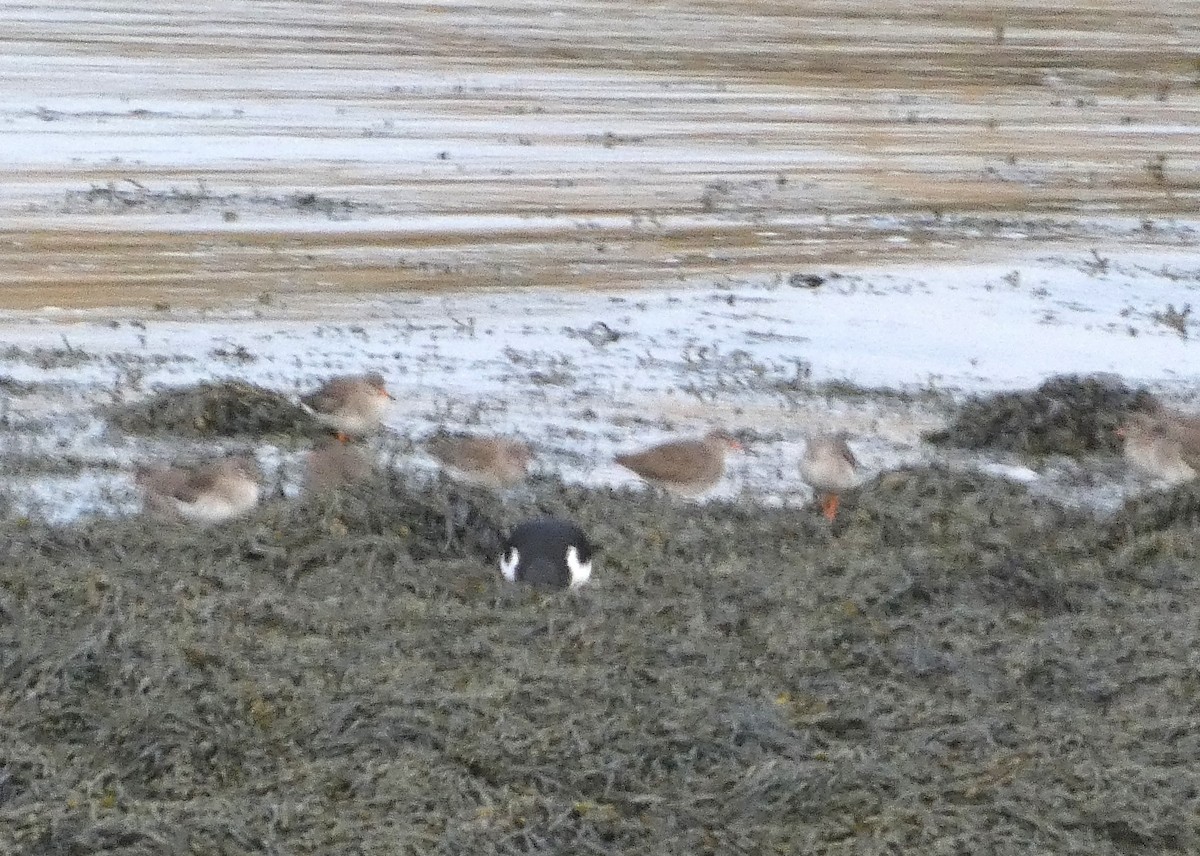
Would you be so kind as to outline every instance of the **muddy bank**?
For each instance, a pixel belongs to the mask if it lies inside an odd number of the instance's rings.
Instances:
[[[5,523],[0,549],[2,772],[0,843],[13,852],[340,852],[350,849],[412,853],[645,852],[665,853],[846,852],[847,848],[1100,854],[1194,852],[1200,776],[1191,762],[1200,748],[1186,718],[1198,701],[1194,660],[1200,616],[1193,523],[1200,501],[1194,487],[1145,499],[1107,522],[1068,512],[999,479],[918,468],[891,473],[851,497],[831,530],[814,509],[767,509],[747,504],[675,505],[645,493],[587,489],[546,481],[507,502],[441,482],[420,488],[391,473],[312,504],[270,504],[236,526],[204,532],[175,527],[149,532],[142,520],[98,520],[61,528]],[[577,594],[543,595],[502,585],[491,562],[500,531],[535,510],[571,514],[603,548],[595,585]]]

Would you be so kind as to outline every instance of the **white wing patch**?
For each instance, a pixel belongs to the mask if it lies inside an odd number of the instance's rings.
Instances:
[[[501,558],[500,563],[501,572],[504,578],[510,582],[515,582],[517,568],[519,564],[519,551],[514,547],[510,547]]]
[[[575,588],[581,586],[587,582],[590,578],[592,570],[592,563],[590,560],[586,562],[580,562],[577,548],[573,545],[568,547],[566,560],[568,568],[570,572],[570,587]]]

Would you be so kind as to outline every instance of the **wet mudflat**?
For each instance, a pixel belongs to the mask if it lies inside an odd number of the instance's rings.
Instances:
[[[950,0],[809,3],[617,2],[550,0],[538,4],[279,2],[266,11],[175,0],[138,12],[115,0],[13,5],[0,38],[0,137],[10,168],[0,174],[0,307],[39,310],[43,307],[252,306],[261,294],[320,297],[412,290],[443,293],[478,287],[605,288],[781,274],[844,262],[996,259],[1053,246],[1111,249],[1117,239],[1152,246],[1176,243],[1175,219],[1194,217],[1200,183],[1198,32],[1192,0],[1159,0],[1146,9],[1113,0],[1036,5],[1010,0],[975,9]],[[1137,234],[1104,224],[1102,218],[1122,218]]]

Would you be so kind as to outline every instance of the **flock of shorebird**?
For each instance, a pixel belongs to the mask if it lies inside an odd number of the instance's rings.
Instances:
[[[355,441],[380,429],[392,398],[381,373],[333,377],[316,390],[300,398],[301,406],[334,435],[308,453],[304,491],[316,495],[365,479],[374,469],[365,447]],[[142,492],[145,511],[158,517],[204,525],[219,523],[247,513],[258,504],[262,492],[261,474],[254,460],[244,456],[231,456],[193,466],[159,466],[138,468],[134,479]],[[590,577],[592,548],[579,527],[568,521],[545,519],[526,522],[511,532],[500,565],[506,579],[545,585],[580,585]],[[616,455],[614,461],[650,484],[674,495],[696,498],[714,488],[724,476],[727,454],[743,447],[729,432],[716,428],[700,438],[672,440],[640,451]],[[502,436],[442,434],[429,439],[424,447],[453,478],[501,491],[525,480],[535,455],[527,443]],[[836,518],[839,494],[855,484],[859,465],[842,434],[824,435],[809,440],[800,467],[800,476],[822,496],[824,514],[831,521]]]
[[[353,441],[379,430],[392,398],[381,374],[334,377],[300,400],[302,407],[335,435],[309,452],[304,489],[310,493],[323,493],[366,478],[374,469],[364,446]],[[245,457],[229,457],[192,467],[142,467],[136,474],[147,513],[205,525],[225,521],[250,511],[259,502],[262,478],[254,461]],[[590,579],[593,548],[580,528],[569,521],[548,518],[528,521],[514,529],[505,544],[500,566],[505,579],[545,585],[579,585]],[[640,451],[616,455],[614,460],[650,484],[673,494],[695,498],[714,488],[724,476],[727,453],[743,448],[735,436],[716,428],[700,438],[673,440]],[[1119,428],[1128,462],[1150,477],[1175,483],[1195,478],[1200,471],[1200,418],[1160,410],[1134,414]],[[426,442],[426,450],[456,479],[498,490],[513,487],[525,479],[534,456],[527,443],[502,436],[438,435]],[[842,432],[808,438],[799,468],[800,476],[820,497],[824,516],[831,522],[838,516],[839,495],[857,483],[859,465]]]

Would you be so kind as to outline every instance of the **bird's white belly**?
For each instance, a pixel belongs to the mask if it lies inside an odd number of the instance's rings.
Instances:
[[[258,503],[260,490],[257,485],[243,484],[223,491],[206,494],[198,498],[195,502],[189,503],[177,500],[177,510],[182,519],[203,525],[209,525],[223,522],[246,513]]]
[[[1176,484],[1196,478],[1196,471],[1177,455],[1173,455],[1156,446],[1145,447],[1134,446],[1126,448],[1126,454],[1132,465],[1150,477]]]
[[[856,484],[856,474],[854,468],[846,461],[839,457],[833,460],[817,460],[801,459],[800,470],[802,479],[817,491],[837,493],[848,490]]]
[[[371,433],[379,426],[385,413],[387,400],[381,397],[372,400],[363,407],[350,410],[343,410],[333,413],[323,413],[313,412],[314,417],[321,423],[326,426],[351,435],[357,435]]]

